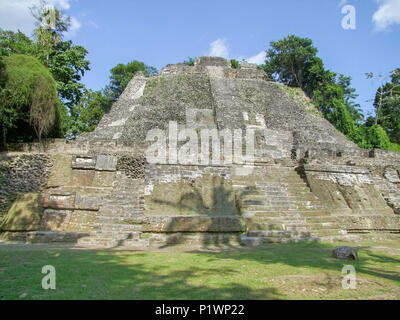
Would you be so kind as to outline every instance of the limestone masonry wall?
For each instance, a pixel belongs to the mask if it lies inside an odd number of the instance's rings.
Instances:
[[[73,241],[83,245],[143,247],[158,244],[192,243],[213,244],[232,242],[247,245],[256,245],[266,242],[354,240],[361,234],[371,232],[400,232],[400,155],[394,152],[360,149],[319,115],[304,97],[300,99],[286,89],[267,78],[264,72],[250,63],[233,70],[226,59],[201,56],[192,67],[182,64],[166,66],[159,75],[147,78],[142,75],[134,77],[120,98],[103,118],[94,132],[82,135],[75,141],[54,140],[43,144],[10,144],[8,152],[1,153],[0,172],[0,218],[3,222],[2,238],[26,241]],[[145,139],[150,129],[161,129],[165,134],[167,152],[172,144],[168,131],[170,122],[176,123],[178,131],[189,128],[198,133],[204,128],[218,133],[241,129],[244,137],[248,131],[254,132],[254,163],[243,164],[236,152],[248,152],[245,142],[234,136],[232,162],[225,162],[225,155],[218,164],[197,162],[188,164],[168,158],[151,164],[146,160],[146,150],[152,142]],[[215,137],[225,147],[223,134]],[[175,144],[180,148],[187,142],[182,139]],[[25,203],[34,203],[31,208],[23,211]],[[29,210],[38,214],[29,218]]]

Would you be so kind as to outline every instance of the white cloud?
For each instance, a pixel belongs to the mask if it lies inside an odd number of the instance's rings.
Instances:
[[[228,48],[226,44],[226,39],[223,39],[219,38],[211,43],[210,46],[209,56],[216,56],[221,57],[227,59],[229,58],[229,52]]]
[[[29,8],[36,5],[40,5],[40,0],[0,0],[0,28],[7,30],[17,31],[18,29],[27,35],[31,35],[35,27],[34,23],[34,19],[32,16]],[[47,0],[47,4],[48,3],[62,10],[66,10],[70,9],[70,4],[71,0]],[[71,28],[69,34],[74,34],[81,26],[81,24],[76,17],[71,17]]]
[[[86,22],[85,25],[91,28],[95,29],[99,29],[101,27],[93,21],[91,20],[90,20]]]
[[[47,2],[54,4],[53,5],[57,6],[61,9],[64,10],[68,10],[70,7],[69,0],[51,0]]]
[[[381,31],[386,29],[390,26],[396,24],[400,24],[400,0],[377,0],[379,7],[377,11],[373,15],[372,20],[377,30]]]
[[[265,62],[266,57],[266,53],[267,52],[263,51],[259,53],[258,54],[247,59],[246,58],[247,62],[259,65],[260,64],[264,64]]]
[[[81,22],[75,17],[72,16],[71,19],[71,24],[69,29],[66,35],[67,37],[71,37],[75,36],[76,33],[82,26]]]
[[[228,40],[220,38],[210,43],[209,48],[210,46],[208,55],[210,56],[214,56],[221,57],[227,59],[229,59],[229,55],[230,57],[227,41]],[[265,62],[266,57],[266,53],[265,51],[261,51],[261,52],[255,55],[248,58],[242,56],[234,58],[239,61],[245,60],[249,63],[258,64],[264,64]]]

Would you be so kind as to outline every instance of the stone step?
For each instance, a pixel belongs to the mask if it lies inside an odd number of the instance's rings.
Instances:
[[[270,210],[266,211],[262,210],[241,210],[243,218],[249,219],[260,219],[272,217],[285,217],[290,218],[294,217],[309,218],[316,218],[318,219],[324,217],[331,219],[332,217],[331,215],[322,211],[317,210],[313,211],[293,210]]]
[[[307,237],[305,236],[310,236],[310,232],[306,231],[295,232],[291,231],[287,231],[269,230],[268,231],[264,230],[252,230],[247,232],[247,236],[252,237],[269,237],[286,238],[302,236]]]
[[[96,227],[103,232],[106,231],[119,231],[124,232],[137,231],[141,231],[142,227],[142,225],[126,224],[118,224],[102,223],[100,221],[94,225]]]
[[[137,215],[135,214],[131,215],[128,213],[124,215],[110,216],[106,216],[101,212],[99,213],[102,214],[97,216],[97,221],[98,223],[107,224],[130,224],[132,225],[141,224],[143,220],[143,216]]]
[[[242,233],[192,233],[187,233],[148,233],[143,236],[150,240],[151,244],[159,245],[170,244],[190,244],[203,245],[205,244],[210,245],[233,244],[239,244]]]
[[[267,212],[274,211],[286,212],[295,211],[305,211],[318,210],[318,211],[327,209],[325,206],[321,205],[299,205],[291,204],[293,205],[283,203],[282,204],[270,205],[243,205],[240,209],[244,212],[249,211],[263,211]]]
[[[93,237],[98,238],[100,238],[112,240],[122,240],[139,239],[143,233],[139,231],[120,231],[104,230],[100,230],[98,231],[94,231],[91,233]]]
[[[304,236],[287,238],[271,237],[254,237],[245,235],[247,236],[242,236],[241,240],[241,244],[245,246],[257,246],[268,243],[279,243],[302,242],[315,242],[319,241],[323,242],[346,241],[359,241],[361,236],[353,235],[341,235],[319,236]]]
[[[78,244],[82,246],[87,246],[107,248],[121,247],[134,248],[145,248],[149,246],[149,240],[147,239],[138,239],[120,240],[104,238],[93,237],[89,237],[87,238],[83,238],[78,241]]]
[[[323,215],[325,216],[319,216],[305,217],[307,223],[326,223],[330,222],[333,223],[337,223],[337,219],[333,216],[327,216]]]
[[[279,201],[320,201],[317,197],[310,193],[306,193],[308,194],[300,195],[285,195],[279,194],[275,195],[259,194],[252,194],[241,196],[241,197],[243,201],[254,200],[266,201],[270,200]]]
[[[257,246],[268,243],[284,243],[310,241],[315,242],[321,240],[317,237],[295,237],[287,238],[265,237],[250,237],[246,236],[241,238],[241,244],[245,246]]]
[[[274,217],[265,217],[249,218],[245,220],[250,224],[252,223],[261,224],[265,224],[285,223],[289,224],[293,223],[302,224],[307,224],[306,220],[304,218],[300,217],[293,217],[281,216],[278,216]]]
[[[3,232],[1,237],[10,241],[22,241],[32,243],[38,243],[69,242],[76,243],[80,238],[88,237],[91,233],[83,232],[72,232],[50,231],[32,231],[28,232]]]
[[[270,198],[272,199],[262,200],[243,200],[242,203],[243,206],[253,205],[270,206],[275,206],[275,205],[279,206],[283,204],[291,205],[304,206],[321,206],[318,202],[311,200],[296,200],[284,199],[280,199]]]
[[[324,230],[312,230],[311,233],[312,236],[325,237],[330,236],[334,236],[347,235],[347,231],[346,230],[336,229],[326,229]]]

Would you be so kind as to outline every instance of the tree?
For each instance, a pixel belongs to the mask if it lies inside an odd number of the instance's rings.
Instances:
[[[389,136],[392,141],[396,143],[400,143],[400,67],[391,73],[391,81],[381,84],[376,93],[374,104],[376,117],[375,118],[375,124],[381,125],[385,130]],[[374,76],[371,72],[366,76],[370,78]]]
[[[35,34],[38,46],[37,55],[41,60],[51,71],[57,82],[57,89],[60,99],[66,102],[67,106],[70,107],[79,102],[84,85],[80,83],[82,77],[86,71],[90,70],[89,63],[85,58],[88,53],[84,47],[80,46],[73,46],[71,41],[62,42],[63,34],[69,30],[71,18],[61,11],[49,5],[43,0],[41,0],[40,6],[31,7],[31,12],[35,20],[36,27]]]
[[[391,143],[389,138],[385,130],[379,125],[375,125],[375,124],[369,127],[365,127],[365,135],[366,147],[369,148],[377,148],[385,150],[389,150],[391,147]]]
[[[142,71],[145,76],[152,76],[158,73],[157,69],[151,66],[149,66],[139,61],[134,60],[126,64],[119,64],[110,70],[110,82],[103,90],[103,97],[102,108],[104,112],[108,112],[111,108],[112,104],[117,101],[124,90],[133,77],[138,73]]]
[[[288,86],[295,86],[300,87],[313,102],[326,119],[351,140],[358,144],[363,144],[363,131],[359,127],[363,118],[359,105],[354,102],[355,97],[356,99],[355,89],[351,88],[351,78],[343,75],[339,75],[329,70],[325,69],[322,59],[316,56],[317,50],[313,45],[311,40],[306,38],[300,38],[292,35],[275,42],[271,42],[271,48],[267,50],[267,59],[264,68],[272,77]]]
[[[344,100],[350,113],[352,118],[356,121],[357,124],[359,124],[364,120],[364,116],[361,107],[361,105],[355,102],[355,100],[358,96],[359,95],[355,93],[356,91],[357,90],[351,87],[351,82],[352,78],[341,74],[337,77],[336,81],[338,85],[342,88],[344,95]]]
[[[70,116],[69,133],[73,135],[79,134],[83,132],[90,132],[94,130],[100,121],[104,113],[105,98],[100,91],[94,91],[85,89],[82,97],[79,102],[71,108]]]
[[[119,64],[113,68],[111,70],[109,89],[111,93],[111,97],[113,101],[116,101],[122,93],[132,78],[139,72],[143,72],[147,76],[156,75],[157,71],[154,67],[148,66],[142,62],[134,60],[126,64]]]
[[[56,84],[54,79],[48,69],[37,59],[30,56],[19,54],[15,54],[1,58],[4,65],[2,73],[2,87],[0,93],[0,121],[2,129],[2,142],[6,141],[7,130],[19,126],[19,129],[23,131],[29,127],[34,130],[38,139],[41,140],[42,136],[49,132],[54,123],[55,117],[55,107],[57,99]]]
[[[40,46],[40,52],[44,58],[46,66],[49,66],[49,57],[54,47],[62,41],[63,33],[67,32],[71,24],[70,17],[66,15],[61,11],[51,6],[45,1],[41,0],[40,5],[31,7],[31,13],[35,20],[36,29],[34,31],[35,36]]]
[[[312,40],[305,38],[301,38],[294,35],[290,35],[287,37],[278,41],[271,41],[270,46],[272,47],[267,50],[265,70],[272,77],[286,85],[303,88],[303,76],[306,64],[316,56],[317,50],[312,44]]]
[[[11,31],[7,31],[0,29],[0,56],[9,55],[16,53],[31,55],[35,56],[37,52],[37,45],[23,33],[19,31],[15,33],[15,32]]]
[[[85,59],[88,52],[83,46],[73,46],[71,41],[67,41],[58,43],[51,52],[49,56],[49,67],[57,83],[57,89],[59,96],[66,104],[69,108],[78,103],[82,95],[84,85],[80,82],[86,71],[90,70],[89,66],[90,62]]]
[[[190,66],[194,66],[195,64],[195,62],[196,58],[188,57],[188,60],[184,60],[183,64]]]

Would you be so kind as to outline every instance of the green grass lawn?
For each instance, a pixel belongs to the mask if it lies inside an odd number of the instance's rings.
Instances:
[[[40,245],[21,245],[0,243],[0,299],[355,299],[400,299],[400,240],[376,244],[367,244],[373,246],[359,251],[359,261],[342,261],[331,258],[331,250],[336,244],[304,243],[296,244],[271,244],[256,248],[225,248],[193,250],[183,247],[170,247],[154,251],[84,250],[62,246]],[[352,264],[357,270],[357,290],[342,290],[342,266]],[[41,270],[44,265],[53,265],[56,269],[56,290],[45,291],[41,286]]]

